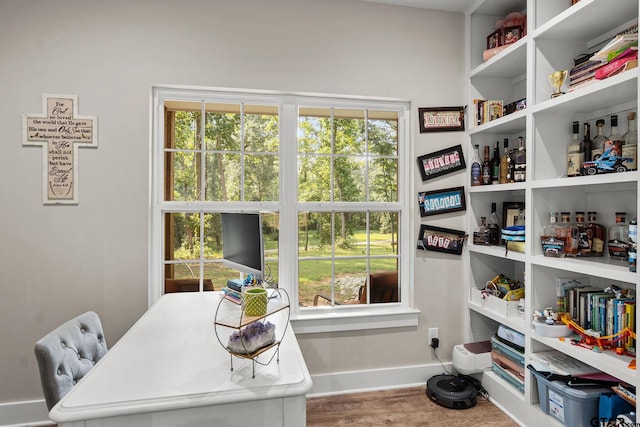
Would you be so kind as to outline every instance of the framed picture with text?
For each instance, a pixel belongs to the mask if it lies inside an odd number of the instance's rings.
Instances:
[[[461,145],[457,145],[452,147],[434,152],[418,157],[417,160],[420,173],[423,181],[425,181],[460,170],[464,170],[466,166]]]
[[[466,204],[464,191],[464,187],[454,187],[440,190],[420,192],[418,194],[418,202],[420,213],[422,217],[453,212],[466,210]]]
[[[464,119],[465,107],[459,106],[461,107],[448,107],[420,108],[418,109],[420,133],[433,132],[458,131],[464,131]]]
[[[418,238],[417,247],[418,249],[461,255],[466,235],[464,231],[438,227],[422,224]]]

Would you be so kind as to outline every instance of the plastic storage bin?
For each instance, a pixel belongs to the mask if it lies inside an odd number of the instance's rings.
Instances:
[[[581,427],[595,425],[599,423],[593,424],[591,420],[599,418],[599,399],[601,394],[610,393],[610,388],[604,387],[573,388],[560,381],[549,381],[545,377],[532,370],[537,383],[540,406],[543,412],[551,416],[569,427]]]

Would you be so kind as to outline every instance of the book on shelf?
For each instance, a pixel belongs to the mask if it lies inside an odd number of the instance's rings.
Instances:
[[[637,67],[638,52],[637,47],[630,48],[615,59],[607,64],[597,69],[595,73],[595,79],[604,79],[620,73],[629,69]],[[635,64],[630,64],[628,63],[635,61]]]
[[[638,34],[637,33],[625,34],[618,34],[608,43],[591,57],[591,60],[595,61],[608,62],[612,60],[627,49],[633,46],[637,46],[638,40]]]
[[[575,90],[588,85],[596,81],[595,75],[578,83],[569,86],[569,92],[571,92],[575,91]]]
[[[225,298],[238,304],[242,302],[242,297],[241,293],[234,290],[228,287],[226,287],[222,289]]]
[[[503,116],[503,100],[494,100],[478,99],[474,99],[475,109],[475,119],[476,125],[480,125]]]
[[[555,350],[548,351],[532,353],[529,361],[537,371],[544,372],[549,372],[560,375],[568,375],[577,377],[601,373],[599,370],[559,351]]]
[[[595,70],[604,65],[601,61],[595,61],[589,60],[580,64],[575,66],[570,69],[569,74],[570,78],[577,77],[586,74],[591,71]]]
[[[624,303],[624,326],[635,332],[635,301],[628,301]],[[632,337],[628,336],[625,343],[625,348],[635,348],[636,344],[636,340]]]

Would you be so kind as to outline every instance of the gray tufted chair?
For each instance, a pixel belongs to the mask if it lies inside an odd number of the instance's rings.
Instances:
[[[108,348],[100,320],[97,314],[93,312],[87,312],[66,322],[39,340],[35,346],[35,353],[39,368],[44,395],[49,411],[63,397],[67,394],[80,379],[89,372],[92,368],[107,352]]]

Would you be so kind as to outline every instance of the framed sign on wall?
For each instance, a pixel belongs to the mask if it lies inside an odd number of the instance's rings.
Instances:
[[[425,181],[447,174],[466,169],[464,157],[461,145],[457,145],[452,147],[420,156],[417,159],[419,170],[423,181]]]
[[[420,249],[439,252],[448,253],[459,255],[462,253],[463,245],[466,238],[466,235],[464,231],[438,227],[422,224],[419,235],[417,248]]]
[[[464,131],[464,117],[465,107],[461,106],[457,107],[438,107],[420,108],[418,109],[420,133],[433,132],[460,131]]]
[[[38,146],[43,148],[43,204],[78,204],[78,147],[97,147],[97,118],[93,116],[81,116],[78,112],[78,97],[74,95],[64,95],[42,94],[42,113],[22,114],[22,146]]]
[[[454,187],[440,190],[419,192],[418,195],[418,201],[421,217],[466,210],[466,204],[464,191],[464,187]]]

